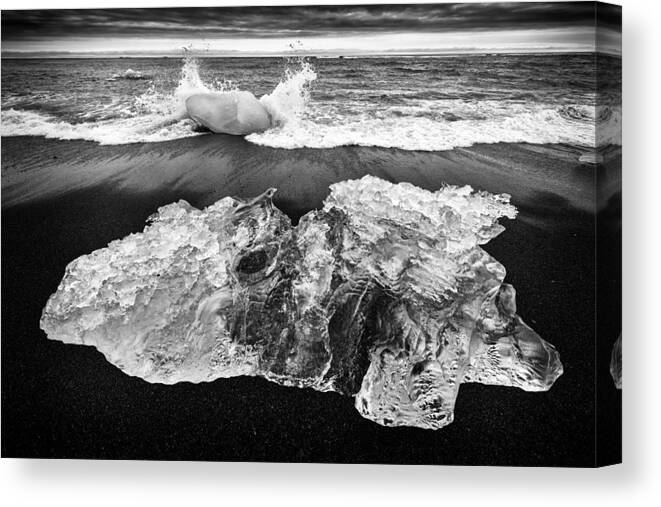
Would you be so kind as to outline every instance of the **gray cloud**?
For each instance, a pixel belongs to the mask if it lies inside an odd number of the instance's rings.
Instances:
[[[160,37],[203,38],[226,37],[304,37],[329,35],[411,31],[430,32],[593,26],[595,21],[595,2],[573,2],[569,3],[502,3],[468,4],[273,7],[125,9],[2,11],[2,41],[41,40],[66,37],[136,37],[155,38]],[[599,10],[600,25],[619,30],[619,9]]]

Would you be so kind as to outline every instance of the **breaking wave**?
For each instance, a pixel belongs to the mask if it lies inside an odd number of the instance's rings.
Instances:
[[[1,136],[38,136],[68,140],[77,139],[95,141],[105,145],[112,145],[145,142],[158,142],[200,135],[193,121],[185,117],[185,100],[195,93],[223,93],[239,89],[228,79],[206,84],[201,78],[197,59],[187,56],[184,60],[179,81],[175,89],[170,92],[159,91],[152,82],[148,90],[129,101],[117,101],[96,114],[82,113],[72,118],[62,118],[62,115],[45,113],[41,110],[19,109],[21,101],[14,96],[3,100]],[[309,62],[300,60],[295,67],[287,67],[283,80],[271,92],[260,99],[276,122],[276,128],[293,121],[303,114],[309,99],[308,84],[317,76]],[[131,71],[129,75],[134,76],[137,72]],[[120,76],[125,79],[126,73]],[[110,79],[117,79],[116,75]]]
[[[370,146],[422,151],[437,151],[480,144],[528,142],[534,144],[546,144],[565,143],[588,148],[610,144],[621,144],[620,110],[611,112],[607,121],[602,121],[594,106],[577,106],[575,110],[583,110],[586,116],[581,118],[568,117],[562,109],[547,105],[512,106],[505,113],[496,106],[489,117],[463,118],[455,112],[434,114],[428,110],[410,116],[402,114],[395,108],[378,113],[363,114],[330,123],[320,123],[309,117],[289,122],[281,127],[246,137],[250,141],[267,146],[285,148],[329,148],[347,145]],[[456,104],[454,112],[463,106]]]

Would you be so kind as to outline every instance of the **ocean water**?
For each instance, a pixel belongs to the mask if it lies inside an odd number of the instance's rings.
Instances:
[[[188,119],[173,121],[184,109],[184,100],[194,92],[249,90],[261,100],[277,123],[267,132],[246,136],[251,143],[281,148],[327,148],[345,145],[356,145],[430,151],[444,150],[481,143],[524,142],[541,144],[564,143],[589,149],[621,142],[621,114],[619,90],[622,82],[619,72],[601,80],[595,73],[595,54],[540,54],[532,55],[488,55],[417,57],[339,58],[182,58],[46,59],[2,60],[1,136],[28,135],[62,139],[83,139],[105,144],[157,142],[204,134]]]

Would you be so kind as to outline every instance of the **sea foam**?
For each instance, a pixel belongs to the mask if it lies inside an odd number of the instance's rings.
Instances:
[[[589,148],[611,144],[621,144],[620,115],[619,110],[603,126],[590,119],[575,120],[564,117],[559,110],[550,105],[540,105],[517,111],[513,109],[510,116],[494,114],[491,118],[450,121],[433,119],[419,115],[403,116],[386,112],[380,117],[360,116],[331,123],[318,123],[309,118],[289,122],[282,126],[259,134],[251,134],[246,139],[257,144],[282,148],[329,148],[347,145],[369,146],[421,151],[434,151],[447,150],[458,147],[468,147],[475,144],[510,143],[554,144],[563,143]]]

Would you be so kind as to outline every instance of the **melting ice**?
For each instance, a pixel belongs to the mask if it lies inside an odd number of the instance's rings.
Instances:
[[[615,385],[618,389],[622,389],[622,338],[621,333],[618,338],[614,344],[611,354],[610,371],[612,377]]]
[[[156,383],[200,382],[241,375],[260,376],[283,385],[334,391],[353,397],[359,414],[380,424],[438,429],[453,421],[455,400],[463,381],[512,386],[531,391],[546,391],[563,372],[558,353],[517,316],[514,287],[503,282],[506,269],[480,247],[504,230],[497,219],[517,215],[507,195],[493,195],[463,187],[446,186],[433,193],[406,183],[392,184],[368,175],[361,179],[333,184],[322,209],[308,212],[296,227],[272,203],[273,188],[251,201],[227,197],[201,211],[182,201],[159,208],[142,233],[129,235],[70,263],[56,293],[50,297],[40,323],[50,339],[94,346],[125,373]]]

